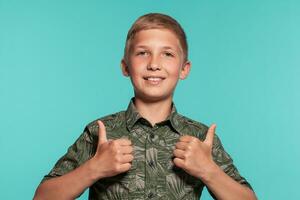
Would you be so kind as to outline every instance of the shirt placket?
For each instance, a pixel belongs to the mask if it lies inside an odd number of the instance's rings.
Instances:
[[[150,127],[146,129],[147,133],[147,137],[145,145],[146,152],[145,157],[146,164],[145,171],[146,169],[145,192],[145,199],[158,199],[160,195],[157,195],[161,193],[158,191],[160,181],[158,180],[159,178],[157,175],[158,171],[157,166],[157,151],[158,151],[155,146],[156,141],[158,137],[156,133],[158,128],[156,125],[152,128],[150,128]]]

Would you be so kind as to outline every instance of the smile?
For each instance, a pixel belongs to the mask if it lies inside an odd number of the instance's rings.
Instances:
[[[144,77],[144,81],[145,79],[148,83],[152,84],[156,84],[154,85],[158,84],[166,78],[160,77],[154,77],[150,76],[148,77]]]
[[[146,77],[145,80],[154,81],[159,81],[163,80],[163,78],[155,77]]]

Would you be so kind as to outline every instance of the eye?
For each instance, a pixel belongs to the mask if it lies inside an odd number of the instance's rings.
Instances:
[[[174,54],[170,52],[164,52],[164,55],[167,57],[174,57]]]
[[[144,56],[148,55],[148,52],[146,51],[139,51],[135,54],[139,56]]]

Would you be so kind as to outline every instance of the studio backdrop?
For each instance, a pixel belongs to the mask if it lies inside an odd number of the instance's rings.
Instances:
[[[251,184],[260,200],[300,199],[298,188],[300,157],[299,143],[300,95],[299,91],[300,79],[300,25],[300,0],[254,0],[248,1],[226,0],[162,1],[152,0],[110,1],[92,0],[88,1],[68,0],[41,1],[35,0],[0,0],[0,192],[0,199],[32,199],[36,188],[41,180],[50,170],[58,159],[83,131],[86,124],[99,117],[126,109],[133,92],[130,80],[122,75],[120,67],[127,31],[137,17],[150,12],[160,12],[170,15],[179,21],[186,32],[189,45],[189,58],[192,63],[191,75],[185,80],[179,82],[174,101],[178,110],[187,116],[208,125],[217,123],[217,132],[225,148],[233,158],[240,172]],[[205,190],[202,199],[212,199]],[[87,191],[79,198],[87,199]]]

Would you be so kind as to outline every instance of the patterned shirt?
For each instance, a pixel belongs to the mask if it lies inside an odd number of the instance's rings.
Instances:
[[[127,138],[131,140],[134,151],[134,158],[131,169],[124,173],[111,177],[101,179],[94,183],[89,189],[89,200],[122,200],[162,199],[165,200],[179,199],[190,200],[198,200],[205,185],[201,180],[190,175],[183,170],[175,166],[173,162],[173,151],[180,136],[189,135],[199,138],[202,142],[205,139],[208,127],[200,123],[178,114],[173,103],[171,113],[166,120],[153,125],[139,114],[134,104],[134,99],[132,99],[126,111],[122,111],[99,119],[106,125],[107,139],[112,139]],[[99,127],[96,119],[85,127],[84,131],[72,146],[70,146],[66,154],[60,158],[48,175],[46,175],[42,181],[55,177],[63,175],[75,169],[93,156],[97,148]],[[220,166],[222,170],[239,183],[244,184],[251,189],[250,185],[239,173],[229,155],[225,152],[217,135],[215,135],[214,139],[212,152],[215,163]]]

